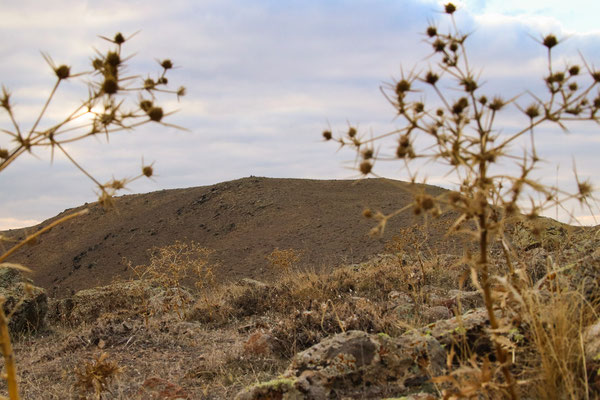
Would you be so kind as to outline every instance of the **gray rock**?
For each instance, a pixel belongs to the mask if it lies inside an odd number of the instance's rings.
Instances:
[[[159,312],[151,307],[159,307],[158,299],[163,300],[162,296],[164,291],[144,281],[131,281],[129,282],[120,282],[110,285],[91,289],[81,290],[70,297],[53,302],[49,317],[58,321],[70,324],[90,323],[96,321],[102,314],[114,312],[125,312],[130,313],[141,312]]]
[[[384,334],[370,334],[360,331],[349,331],[326,339],[314,346],[296,355],[288,369],[275,384],[260,384],[246,389],[238,394],[237,400],[255,400],[267,398],[302,399],[345,398],[360,399],[381,398],[386,394],[407,392],[415,388],[420,388],[432,377],[444,372],[445,353],[439,342],[430,336],[410,335],[392,338]]]
[[[11,333],[19,333],[34,332],[41,329],[45,326],[45,319],[48,309],[48,300],[44,289],[32,285],[30,280],[24,277],[20,270],[3,266],[0,266],[0,296],[4,297],[5,301],[3,308],[5,313],[8,315],[12,313],[9,323],[9,329]]]

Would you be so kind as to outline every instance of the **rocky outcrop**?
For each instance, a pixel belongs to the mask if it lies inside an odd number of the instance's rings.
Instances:
[[[447,350],[456,343],[469,343],[471,350],[483,354],[490,352],[491,347],[484,330],[489,323],[485,308],[476,308],[462,315],[445,320],[438,321],[418,330],[409,332],[399,337],[393,338],[384,334],[370,334],[360,331],[349,331],[326,339],[312,347],[296,355],[285,373],[278,379],[250,387],[239,393],[236,400],[255,400],[272,398],[285,399],[322,399],[326,398],[379,399],[388,396],[408,396],[415,399],[433,399],[435,396],[426,392],[434,389],[429,382],[431,377],[444,375]]]
[[[441,373],[444,367],[445,353],[439,342],[432,337],[414,335],[392,338],[384,334],[370,334],[360,331],[350,331],[329,338],[303,352],[296,355],[288,369],[280,379],[254,386],[238,394],[237,400],[254,400],[266,398],[299,399],[349,398],[381,398],[394,393],[407,392],[412,388],[421,387],[430,377]]]
[[[143,281],[117,282],[111,285],[91,289],[81,290],[70,297],[52,302],[50,307],[49,318],[57,321],[74,325],[93,322],[105,313],[133,313],[137,311],[150,312],[155,302],[151,299],[160,297],[162,292],[160,288],[153,287],[150,283]]]
[[[11,333],[24,333],[37,331],[44,327],[45,323],[45,318],[48,308],[48,302],[46,292],[41,288],[32,285],[30,280],[23,276],[22,272],[16,269],[5,266],[0,266],[0,296],[4,298],[4,312],[10,316],[9,329]]]

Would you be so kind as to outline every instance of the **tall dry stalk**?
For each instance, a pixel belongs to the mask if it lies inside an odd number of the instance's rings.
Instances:
[[[30,128],[26,130],[15,118],[11,93],[3,85],[0,97],[0,106],[8,115],[12,126],[0,130],[0,173],[20,157],[35,150],[50,150],[53,158],[55,152],[62,153],[79,171],[90,179],[97,188],[99,201],[105,206],[111,206],[113,196],[132,182],[143,177],[151,177],[154,173],[152,164],[142,166],[140,173],[136,176],[114,179],[102,184],[68,151],[69,144],[93,137],[104,136],[108,139],[109,135],[118,132],[132,130],[148,123],[157,123],[167,126],[175,126],[164,122],[164,117],[170,114],[157,104],[158,93],[174,94],[178,97],[185,95],[185,88],[171,90],[167,88],[167,72],[175,66],[170,59],[159,60],[160,70],[154,78],[125,74],[126,61],[131,57],[123,55],[123,45],[129,39],[118,32],[113,38],[101,37],[113,46],[104,52],[99,52],[91,59],[91,70],[74,73],[67,64],[56,65],[50,56],[43,53],[43,57],[53,71],[55,78],[52,90]],[[89,96],[71,112],[58,122],[44,125],[46,112],[64,81],[85,78]],[[7,316],[0,305],[0,347],[4,356],[10,400],[19,400],[15,361],[10,340]],[[0,264],[20,248],[60,223],[83,214],[86,210],[71,214],[56,221],[18,243],[0,256]],[[3,262],[4,267],[23,267]],[[134,102],[130,100],[133,94],[138,97]]]
[[[494,343],[496,363],[492,366],[504,377],[499,386],[504,394],[513,399],[520,398],[506,343],[506,323],[499,314],[499,306],[490,267],[496,262],[491,257],[492,244],[505,240],[505,226],[521,218],[534,219],[546,208],[561,205],[565,200],[578,199],[584,207],[592,197],[592,184],[588,181],[579,179],[576,173],[577,193],[569,193],[556,186],[543,185],[531,175],[542,164],[535,147],[534,132],[543,124],[553,124],[565,129],[565,124],[575,121],[588,121],[600,123],[600,94],[596,93],[600,82],[600,70],[595,70],[582,58],[583,67],[575,64],[556,68],[551,52],[561,41],[551,34],[542,37],[540,41],[547,54],[547,72],[544,79],[549,97],[545,101],[530,92],[508,99],[501,95],[484,94],[478,74],[469,62],[465,44],[469,36],[459,30],[454,19],[456,6],[448,2],[443,8],[450,21],[448,33],[442,33],[434,23],[427,27],[425,35],[437,62],[434,67],[428,66],[421,73],[415,68],[395,82],[384,86],[381,90],[395,110],[402,127],[373,137],[364,135],[351,125],[344,135],[334,135],[330,129],[323,132],[323,138],[354,149],[357,154],[356,168],[364,176],[373,175],[376,161],[395,160],[403,163],[403,170],[411,182],[418,181],[414,166],[419,161],[429,161],[446,165],[450,174],[457,177],[459,184],[457,190],[436,198],[420,192],[412,204],[387,215],[370,211],[365,215],[378,221],[374,232],[382,232],[390,218],[411,209],[417,214],[440,215],[440,208],[452,208],[461,214],[450,229],[454,232],[465,232],[475,238],[478,249],[476,257],[466,254],[471,267],[473,283],[481,292],[490,322],[490,340]],[[521,129],[500,131],[496,126],[497,116],[512,104],[525,116],[527,121]],[[510,146],[526,135],[530,135],[529,146],[523,154],[514,152]],[[376,151],[376,142],[392,140],[395,151],[392,155]],[[520,172],[513,175],[501,172],[498,166],[515,161]],[[528,209],[522,208],[524,199],[533,199],[534,194],[539,195],[540,201],[533,201]],[[424,93],[432,93],[438,100],[426,103]],[[453,90],[448,92],[442,89],[442,83],[451,85]],[[506,252],[508,267],[513,264],[510,252]],[[525,97],[529,98],[527,105],[520,104]]]

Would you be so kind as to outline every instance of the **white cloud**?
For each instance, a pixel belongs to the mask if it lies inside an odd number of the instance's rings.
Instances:
[[[0,230],[4,230],[13,229],[31,226],[35,225],[41,222],[41,221],[33,219],[27,219],[5,218],[0,218]]]
[[[59,63],[71,64],[76,71],[86,70],[94,46],[101,48],[109,45],[96,36],[142,31],[125,46],[125,54],[136,54],[129,62],[131,74],[143,71],[156,75],[158,69],[155,58],[170,58],[179,66],[168,77],[173,86],[186,85],[189,94],[178,103],[167,95],[156,100],[168,110],[180,109],[166,121],[189,128],[190,132],[181,132],[160,126],[145,126],[135,131],[112,135],[109,146],[102,140],[88,140],[69,147],[74,157],[103,181],[115,177],[132,176],[138,171],[142,155],[147,162],[156,161],[157,181],[136,182],[131,189],[139,192],[204,184],[251,175],[327,178],[353,177],[355,172],[344,168],[354,160],[354,154],[320,142],[320,131],[330,125],[335,133],[345,130],[349,121],[366,134],[388,131],[398,125],[393,110],[378,90],[380,83],[400,77],[400,67],[409,72],[416,64],[422,69],[435,62],[422,39],[428,20],[444,21],[435,1],[350,0],[343,2],[302,1],[292,0],[286,2],[227,0],[194,2],[184,0],[160,1],[89,1],[63,0],[41,5],[35,0],[8,3],[2,15],[0,51],[8,57],[0,66],[1,81],[13,90],[19,119],[31,122],[53,84],[52,74],[38,52],[46,51]],[[482,75],[485,93],[491,96],[501,91],[511,97],[531,87],[535,92],[544,87],[540,76],[545,72],[545,52],[534,40],[550,29],[571,29],[558,17],[569,12],[544,11],[544,5],[536,2],[533,9],[519,10],[526,2],[504,7],[500,2],[466,1],[467,8],[456,15],[460,26],[473,33],[467,42],[472,64]],[[72,206],[94,199],[93,184],[59,156],[51,167],[48,152],[39,151],[40,160],[25,157],[0,174],[0,185],[14,189],[10,193],[0,192],[1,218],[42,220]],[[597,163],[588,138],[596,132],[591,129],[580,135],[543,137],[540,146],[553,162],[560,161],[566,182],[572,153],[577,154],[579,171],[593,178]],[[557,58],[580,51],[599,66],[600,35],[574,33],[560,47]],[[61,90],[58,104],[47,112],[49,121],[65,115],[85,94],[85,85],[76,80]],[[429,166],[420,176],[430,176],[430,182],[447,182],[443,169]],[[517,128],[519,121],[514,111],[499,116],[506,132]],[[390,177],[403,178],[397,163],[381,163],[378,167]],[[445,82],[443,88],[454,96],[453,85]],[[8,121],[3,115],[0,128],[5,128]],[[382,145],[381,152],[389,150],[389,145]]]

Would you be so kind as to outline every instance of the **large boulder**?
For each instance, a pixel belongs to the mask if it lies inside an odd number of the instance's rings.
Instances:
[[[0,264],[0,296],[5,299],[3,307],[6,315],[10,315],[9,327],[10,333],[25,333],[38,331],[45,326],[45,317],[48,310],[48,300],[44,289],[32,285],[31,280],[25,277],[20,270]]]
[[[430,378],[444,372],[445,351],[435,338],[428,336],[414,335],[392,338],[384,334],[370,334],[360,331],[349,331],[326,339],[314,346],[296,355],[288,369],[279,379],[250,387],[239,393],[236,400],[254,400],[271,398],[294,399],[353,398],[360,399],[381,398],[387,395],[420,391]]]
[[[472,352],[485,356],[493,350],[486,331],[490,323],[485,308],[474,308],[462,315],[432,323],[421,329],[407,332],[402,336],[393,338],[384,334],[370,334],[360,331],[350,331],[330,337],[296,355],[285,373],[277,379],[249,387],[238,394],[235,400],[286,399],[312,399],[337,398],[358,399],[383,398],[387,396],[407,396],[414,399],[431,399],[436,397],[427,393],[433,390],[429,378],[444,375],[447,350],[454,346],[460,351],[466,345]]]
[[[67,324],[76,325],[83,323],[92,323],[104,314],[156,314],[160,312],[169,300],[165,295],[165,290],[155,286],[148,282],[141,280],[133,280],[135,281],[117,282],[106,286],[78,291],[70,297],[52,302],[49,315],[51,319]]]

